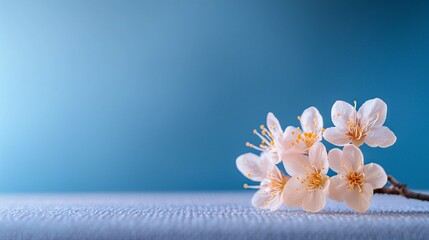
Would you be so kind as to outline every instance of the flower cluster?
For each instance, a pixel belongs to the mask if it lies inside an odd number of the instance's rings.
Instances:
[[[376,98],[367,101],[357,110],[355,101],[353,106],[343,101],[336,101],[331,110],[331,117],[334,127],[323,129],[323,117],[315,107],[308,108],[298,117],[301,127],[288,126],[284,131],[276,117],[272,113],[268,113],[266,126],[262,125],[254,133],[260,138],[261,143],[257,145],[246,143],[247,146],[260,151],[259,155],[248,153],[242,155],[237,158],[236,163],[238,170],[249,179],[261,183],[252,187],[244,183],[244,188],[253,188],[258,189],[252,199],[252,205],[257,208],[266,209],[273,211],[278,209],[284,204],[291,207],[302,207],[305,211],[317,212],[324,208],[327,197],[336,201],[344,202],[351,208],[359,212],[364,212],[369,209],[374,190],[383,187],[387,181],[387,175],[381,166],[374,163],[364,164],[364,157],[359,147],[364,143],[371,147],[388,147],[396,143],[396,137],[390,129],[383,125],[386,119],[387,105],[380,99]],[[328,152],[323,144],[322,138],[343,149],[335,148]],[[276,165],[282,162],[288,176],[284,174]],[[331,177],[327,175],[329,168],[337,174]]]

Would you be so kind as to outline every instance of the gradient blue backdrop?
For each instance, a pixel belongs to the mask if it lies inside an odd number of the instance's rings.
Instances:
[[[429,159],[428,155],[429,133],[429,4],[422,2],[362,1],[98,1],[0,1],[0,192],[51,191],[229,190],[241,188],[245,178],[235,169],[235,157],[248,150],[244,145],[245,141],[257,142],[252,130],[264,122],[267,111],[273,111],[285,125],[298,125],[296,118],[306,107],[315,105],[325,117],[325,127],[331,126],[330,109],[335,100],[357,101],[361,104],[369,98],[380,97],[389,105],[387,125],[396,133],[398,140],[393,147],[386,149],[364,147],[366,160],[381,163],[387,171],[414,188],[429,189]]]

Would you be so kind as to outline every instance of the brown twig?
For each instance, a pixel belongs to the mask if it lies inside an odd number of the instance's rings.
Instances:
[[[429,201],[429,195],[427,194],[420,193],[409,190],[406,184],[403,184],[399,182],[394,178],[390,175],[388,175],[388,181],[391,185],[391,186],[378,189],[374,189],[374,193],[388,194],[399,195],[409,198],[416,199],[425,201]]]

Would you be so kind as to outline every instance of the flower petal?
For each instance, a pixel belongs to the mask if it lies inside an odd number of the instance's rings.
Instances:
[[[345,196],[344,194],[344,199],[347,205],[358,212],[363,212],[367,211],[370,206],[371,201],[373,194],[373,190],[372,186],[368,184],[364,184],[362,187],[362,192],[361,192],[356,188],[353,190],[346,191]]]
[[[278,147],[277,152],[273,151],[269,151],[263,152],[263,154],[262,155],[272,163],[275,164],[277,164],[282,161],[281,160],[283,155],[281,148],[279,148]]]
[[[317,169],[321,169],[323,174],[327,173],[329,169],[328,157],[327,156],[327,151],[324,145],[320,142],[315,142],[309,151],[309,155],[310,163],[314,165]]]
[[[360,149],[354,145],[353,144],[349,144],[349,145],[344,146],[343,151],[342,160],[345,166],[348,166],[349,162],[351,164],[352,170],[356,170],[360,168],[359,167],[363,166],[363,155]]]
[[[279,209],[282,206],[283,202],[283,191],[277,194],[273,195],[273,192],[269,192],[271,196],[269,200],[263,204],[266,206],[264,207],[267,208],[271,211],[275,211]]]
[[[374,98],[365,102],[360,108],[358,111],[358,115],[359,119],[361,125],[366,122],[373,123],[372,127],[379,127],[383,125],[386,119],[387,110],[387,106],[385,102],[382,100],[378,98]]]
[[[341,175],[337,175],[330,178],[330,183],[328,196],[332,199],[336,201],[340,202],[344,201],[344,196],[346,191],[348,191],[347,186],[347,181],[344,180]]]
[[[341,128],[336,127],[326,128],[323,134],[323,137],[329,142],[335,145],[339,146],[343,146],[350,143],[351,141],[351,137],[346,134],[349,132],[347,132]]]
[[[283,140],[286,141],[295,141],[297,137],[298,132],[297,128],[292,126],[288,126],[285,130],[283,136]]]
[[[326,195],[325,191],[318,189],[314,191],[309,191],[307,192],[302,204],[303,209],[310,212],[317,212],[324,208],[326,203]]]
[[[236,160],[236,165],[238,169],[243,175],[252,180],[260,182],[266,175],[269,170],[274,166],[265,156],[261,156],[261,157],[255,154],[251,153],[245,153],[247,154],[240,155]]]
[[[306,109],[305,109],[301,116],[300,120],[301,126],[304,132],[311,132],[309,131],[316,133],[316,134],[321,132],[323,127],[323,119],[318,110],[314,107],[310,107]]]
[[[267,127],[273,134],[277,135],[276,138],[281,136],[283,133],[280,123],[276,117],[275,117],[273,113],[269,112],[267,115],[267,122],[266,120]]]
[[[284,167],[287,173],[291,176],[297,176],[304,175],[308,172],[307,171],[306,167],[311,166],[309,159],[309,157],[305,155],[297,153],[288,153],[290,154],[286,154],[284,159],[283,162]]]
[[[379,165],[374,163],[369,163],[371,164],[368,164],[363,167],[363,171],[365,175],[365,181],[372,186],[373,189],[382,188],[387,182],[387,176],[383,168]]]
[[[388,147],[392,145],[396,142],[396,137],[394,133],[388,128],[384,126],[380,126],[382,127],[372,128],[369,132],[366,136],[365,135],[364,141],[366,144],[372,147],[380,147],[384,148]]]
[[[351,164],[348,165],[350,166],[343,166],[342,153],[341,149],[335,148],[331,150],[330,150],[328,155],[329,163],[330,168],[337,173],[346,172],[350,169],[351,169]]]
[[[306,148],[307,148],[304,142],[303,141],[297,142],[296,142],[299,132],[297,128],[292,126],[288,126],[285,130],[285,131],[283,135],[283,145],[286,150],[287,148],[287,152],[300,153],[305,153]]]
[[[261,209],[265,209],[269,208],[268,204],[269,200],[270,202],[271,196],[270,192],[266,191],[263,190],[265,189],[260,189],[254,194],[251,201],[253,207]]]
[[[331,118],[333,123],[338,129],[343,131],[347,131],[348,126],[348,122],[350,118],[350,117],[355,118],[356,110],[353,106],[346,102],[342,101],[336,101],[333,106],[331,110]]]
[[[296,177],[294,178],[289,179],[284,188],[284,193],[283,198],[284,202],[287,206],[294,207],[301,207],[302,205],[303,200],[307,191],[305,187],[301,182],[301,180],[298,180]]]
[[[281,208],[281,207],[283,203],[283,199],[282,195],[278,195],[280,196],[276,196],[270,201],[269,201],[267,206],[267,208],[268,206],[270,211],[275,211]]]
[[[286,177],[282,172],[277,166],[277,165],[274,164],[270,164],[270,166],[267,171],[267,175],[277,176],[279,178]]]

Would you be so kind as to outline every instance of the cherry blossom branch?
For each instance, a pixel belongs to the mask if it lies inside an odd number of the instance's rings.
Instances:
[[[378,189],[374,189],[374,193],[388,194],[399,195],[403,196],[407,198],[416,199],[425,201],[429,201],[429,195],[427,194],[420,193],[409,190],[406,184],[403,184],[397,181],[393,176],[389,175],[388,176],[388,181],[391,185],[391,186]]]

